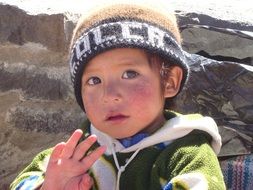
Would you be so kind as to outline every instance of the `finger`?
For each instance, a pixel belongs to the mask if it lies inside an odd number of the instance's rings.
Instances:
[[[99,159],[106,150],[106,147],[104,146],[100,146],[102,147],[99,147],[92,152],[81,160],[82,164],[83,162],[83,168],[84,166],[83,170],[86,171],[93,165],[95,161]]]
[[[93,184],[93,180],[88,174],[84,174],[81,181],[80,186],[79,190],[80,189],[86,190],[87,188],[87,190],[91,189],[91,188]]]
[[[87,151],[94,143],[95,141],[96,143],[97,137],[94,135],[89,136],[86,140],[85,140],[79,144],[77,146],[73,154],[72,158],[79,160],[82,158],[83,158],[83,157]]]
[[[61,154],[65,146],[65,144],[66,143],[63,142],[59,143],[54,147],[51,155],[50,158],[49,162],[57,162],[60,157]]]
[[[61,157],[64,158],[70,158],[72,155],[77,144],[83,133],[82,130],[78,129],[79,130],[75,130],[73,134],[71,136],[66,143],[66,145],[62,152]]]

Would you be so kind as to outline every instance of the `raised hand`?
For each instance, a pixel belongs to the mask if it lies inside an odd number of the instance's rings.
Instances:
[[[85,156],[84,155],[96,140],[96,136],[92,135],[80,143],[78,145],[78,142],[82,135],[82,130],[76,130],[68,140],[66,143],[64,142],[57,144],[54,148],[49,161],[45,175],[45,179],[41,189],[46,190],[70,190],[68,189],[75,190],[87,190],[91,188],[93,184],[92,178],[87,174],[88,170],[92,165],[105,151],[107,147],[100,147],[96,149],[92,152]]]

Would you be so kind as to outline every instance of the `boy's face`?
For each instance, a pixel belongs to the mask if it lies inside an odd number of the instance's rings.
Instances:
[[[124,138],[129,137],[143,130],[151,131],[159,127],[164,120],[163,109],[165,98],[164,92],[162,92],[159,69],[155,67],[151,67],[148,61],[146,53],[138,49],[122,48],[118,49],[110,50],[98,55],[89,62],[84,71],[82,78],[82,98],[87,116],[93,125],[99,130],[115,138]]]

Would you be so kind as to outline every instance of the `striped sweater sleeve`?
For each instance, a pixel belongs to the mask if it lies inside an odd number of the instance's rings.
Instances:
[[[44,176],[49,159],[52,149],[48,149],[38,154],[28,166],[21,172],[11,184],[10,187],[11,190],[34,190],[39,188],[42,184],[44,180]]]

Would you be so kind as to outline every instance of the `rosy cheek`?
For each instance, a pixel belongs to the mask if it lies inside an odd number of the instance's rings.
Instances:
[[[131,86],[127,88],[126,96],[128,99],[129,103],[133,103],[137,106],[148,103],[145,101],[150,101],[150,99],[153,99],[155,89],[153,89],[151,84],[148,82],[144,82]]]
[[[97,105],[96,104],[98,103],[96,95],[97,94],[86,92],[82,94],[83,101],[86,112],[90,110],[97,109]]]

